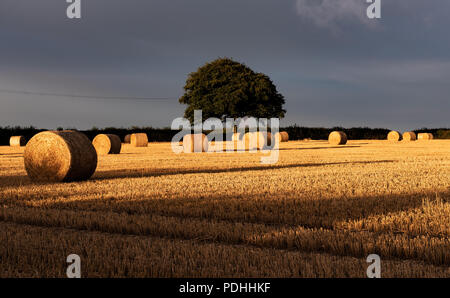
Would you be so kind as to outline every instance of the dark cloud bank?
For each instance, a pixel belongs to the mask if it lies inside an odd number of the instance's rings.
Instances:
[[[223,56],[231,57],[269,75],[287,99],[287,114],[282,124],[297,124],[305,126],[363,126],[408,129],[449,126],[450,97],[450,39],[447,31],[450,26],[450,1],[402,0],[382,2],[382,20],[368,20],[365,16],[365,0],[232,0],[222,1],[200,0],[164,0],[152,1],[130,0],[82,0],[83,16],[80,21],[68,20],[65,15],[66,3],[60,0],[0,0],[0,90],[19,90],[120,97],[147,97],[166,98],[161,100],[88,98],[18,94],[0,92],[0,125],[32,125],[49,128],[60,126],[81,128],[136,125],[169,126],[173,118],[182,115],[184,107],[177,103],[187,74],[208,61]]]

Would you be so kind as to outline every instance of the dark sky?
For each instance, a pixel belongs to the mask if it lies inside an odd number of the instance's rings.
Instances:
[[[113,126],[169,126],[174,118],[182,115],[185,107],[178,103],[187,74],[209,61],[219,57],[230,57],[270,76],[286,99],[287,114],[282,124],[298,124],[304,126],[370,126],[404,130],[425,127],[448,127],[450,107],[450,0],[382,0],[382,20],[368,20],[365,12],[367,5],[365,0],[161,0],[154,1],[130,0],[82,0],[82,20],[69,20],[66,16],[67,3],[63,0],[0,0],[0,125],[33,125],[52,129],[59,126],[83,128]],[[90,98],[8,93],[9,90],[108,97],[124,97],[124,99]],[[132,99],[132,97],[161,98],[157,100]]]

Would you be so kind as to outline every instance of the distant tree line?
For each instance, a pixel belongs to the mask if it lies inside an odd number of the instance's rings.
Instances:
[[[340,130],[345,132],[349,139],[376,139],[381,140],[385,139],[390,129],[359,127],[349,128],[335,127],[331,128],[313,127],[303,127],[295,125],[288,127],[280,128],[280,131],[288,131],[290,140],[301,140],[309,138],[315,140],[326,140],[330,132],[336,130]],[[147,134],[150,142],[169,142],[178,131],[167,128],[140,127],[120,128],[115,128],[111,127],[99,129],[95,127],[89,130],[81,130],[92,140],[98,134],[116,134],[123,140],[126,134],[142,132]],[[36,134],[46,130],[33,127],[7,127],[0,127],[0,145],[9,145],[9,140],[11,136],[24,136],[27,140]],[[446,128],[437,128],[433,129],[423,128],[415,131],[416,133],[425,132],[429,132],[433,134],[436,139],[450,139],[450,129]],[[63,128],[58,128],[58,130],[63,130]],[[69,130],[74,128],[65,128]]]

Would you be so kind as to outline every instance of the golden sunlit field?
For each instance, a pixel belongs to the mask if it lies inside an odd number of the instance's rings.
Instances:
[[[173,154],[169,143],[151,143],[148,148],[133,148],[125,144],[120,155],[100,156],[97,171],[87,182],[45,184],[32,182],[27,178],[23,163],[23,148],[0,147],[0,277],[66,277],[66,256],[77,253],[81,258],[82,277],[366,277],[366,257],[373,253],[381,255],[381,277],[450,277],[450,141],[443,140],[391,143],[384,141],[354,140],[343,146],[332,146],[324,141],[292,141],[281,144],[279,162],[273,166],[260,164],[261,153],[227,153]]]

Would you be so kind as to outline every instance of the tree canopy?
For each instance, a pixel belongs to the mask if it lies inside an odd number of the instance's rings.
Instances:
[[[276,87],[268,76],[264,74],[255,72],[245,65],[226,58],[221,58],[206,64],[188,76],[186,83],[184,87],[185,93],[179,100],[180,103],[187,105],[184,116],[192,122],[193,118],[194,110],[202,110],[204,119],[214,117],[224,120],[227,118],[236,118],[248,116],[258,118],[283,118],[286,111],[282,108],[285,101],[283,96],[278,92]]]

